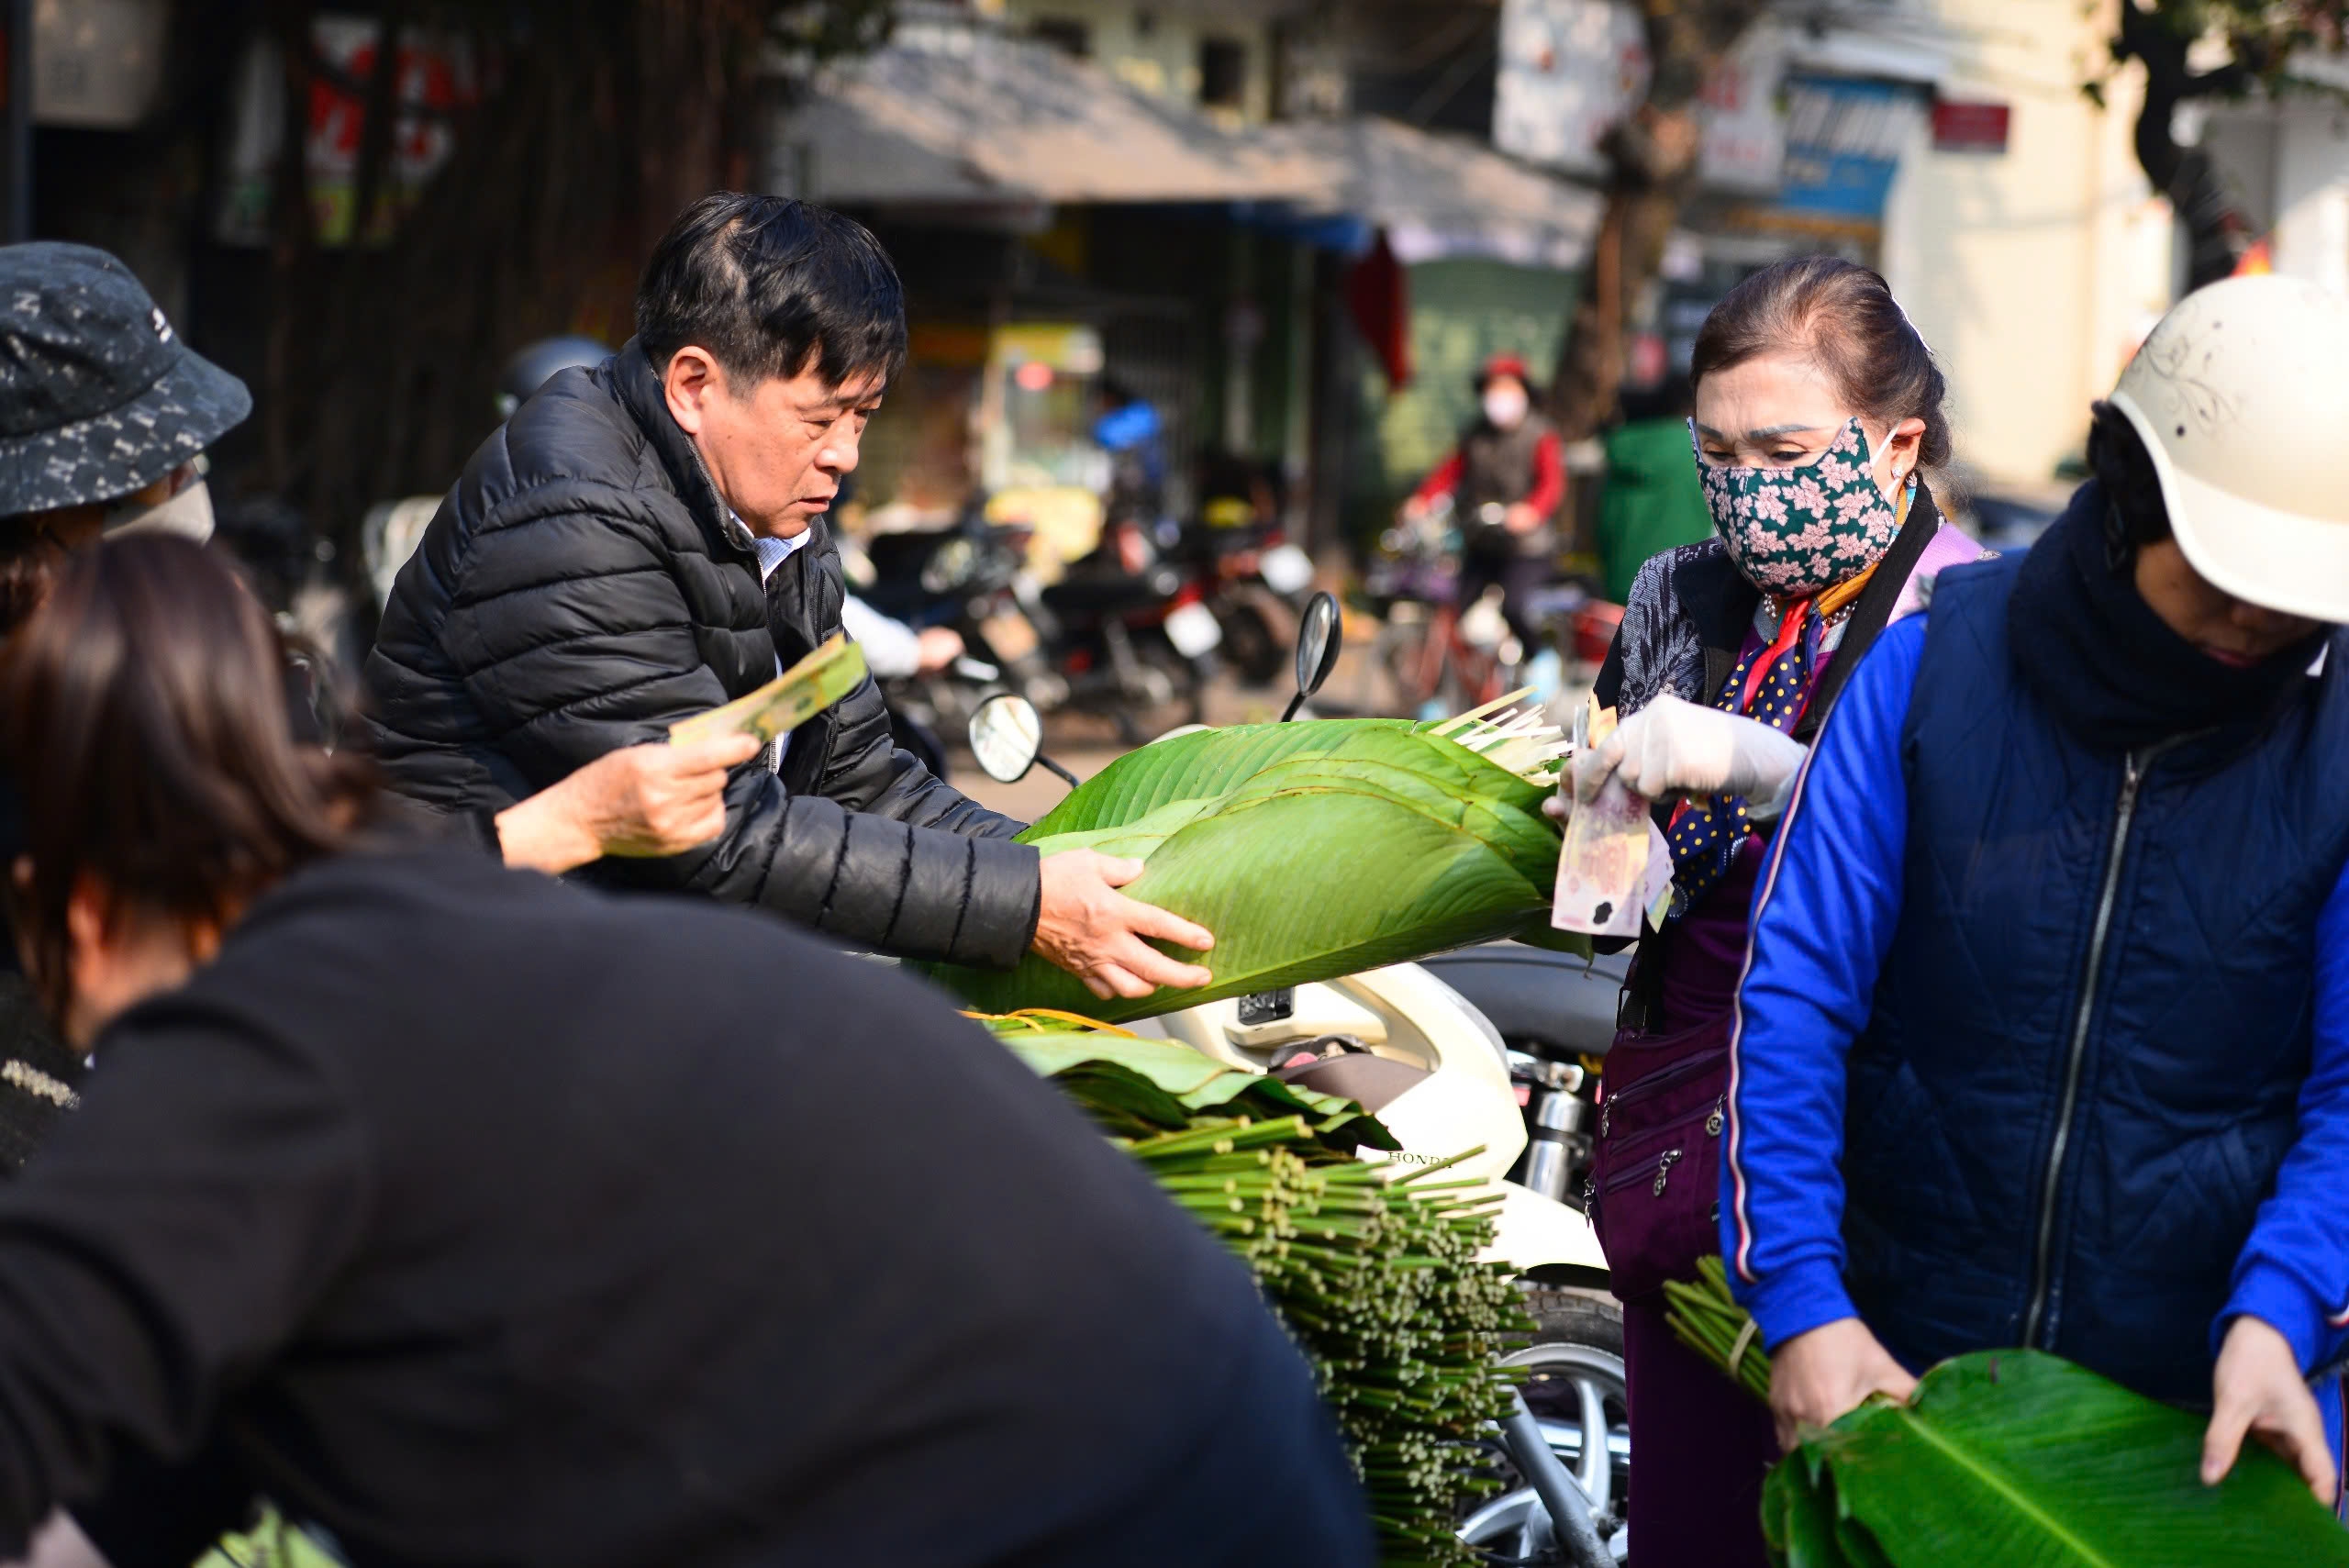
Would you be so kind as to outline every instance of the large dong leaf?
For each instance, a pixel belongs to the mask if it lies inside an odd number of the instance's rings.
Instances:
[[[1809,1437],[1772,1473],[1765,1490],[1764,1526],[1774,1562],[1787,1568],[2311,1568],[2349,1563],[2349,1535],[2279,1459],[2251,1441],[2222,1485],[2206,1489],[2198,1478],[2205,1417],[2150,1401],[2075,1364],[2034,1351],[2008,1350],[1959,1356],[1929,1371],[1907,1406],[1875,1400]]]
[[[1126,824],[1170,802],[1221,796],[1270,764],[1294,755],[1321,755],[1371,728],[1408,733],[1413,726],[1401,719],[1356,719],[1235,726],[1198,731],[1150,744],[1122,755],[1085,783],[1021,836],[1022,840]]]
[[[1084,844],[1144,858],[1146,872],[1126,892],[1206,925],[1218,940],[1204,959],[1216,980],[1202,991],[1160,991],[1140,1000],[1097,1001],[1077,979],[1031,956],[1008,975],[942,965],[932,973],[986,1012],[1054,1006],[1118,1021],[1219,998],[1329,978],[1508,934],[1541,921],[1548,904],[1559,837],[1538,814],[1542,791],[1452,742],[1385,721],[1328,721],[1297,727],[1313,745],[1257,734],[1222,751],[1201,745],[1174,758],[1164,779],[1138,769],[1113,778],[1122,764],[1183,742],[1164,742],[1130,754],[1074,794],[1068,804],[1021,836],[1046,851]],[[1207,764],[1218,759],[1252,771],[1211,781]],[[1219,790],[1212,802],[1166,793],[1175,788]]]

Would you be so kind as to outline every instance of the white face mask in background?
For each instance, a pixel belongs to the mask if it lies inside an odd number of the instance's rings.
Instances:
[[[214,515],[206,482],[197,477],[159,505],[144,506],[129,495],[108,505],[105,515],[104,534],[108,538],[139,534],[172,534],[201,543],[208,541],[214,532]]]
[[[1491,386],[1483,395],[1482,405],[1486,418],[1496,428],[1504,430],[1513,429],[1523,421],[1529,410],[1529,397],[1523,387],[1512,384]]]

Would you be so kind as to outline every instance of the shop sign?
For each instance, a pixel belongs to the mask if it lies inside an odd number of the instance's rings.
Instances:
[[[2004,103],[1968,102],[1937,99],[1932,107],[1933,147],[1936,152],[1981,152],[2002,154],[2008,150],[2011,107]]]
[[[1623,0],[1503,0],[1493,138],[1500,150],[1586,179],[1604,177],[1608,167],[1599,149],[1603,137],[1643,97],[1651,70],[1640,13]],[[1699,177],[1717,189],[1765,192],[1776,185],[1784,143],[1776,100],[1787,57],[1785,35],[1767,20],[1753,27],[1709,79],[1703,91],[1704,132]]]
[[[321,15],[311,23],[312,56],[305,158],[317,236],[324,245],[345,245],[351,239],[365,103],[376,61],[381,26],[372,18]],[[372,244],[384,239],[455,150],[455,117],[478,99],[478,82],[471,51],[463,40],[407,29],[402,32],[394,63],[396,112],[376,229],[364,238]],[[217,235],[226,244],[266,243],[283,127],[284,72],[274,42],[263,37],[247,50],[235,91],[234,117]]]
[[[1791,214],[1869,222],[1879,221],[1903,149],[1909,145],[1921,112],[1921,95],[1912,87],[1878,80],[1796,76],[1788,79],[1785,162],[1777,209]]]
[[[33,9],[33,114],[39,124],[108,129],[128,129],[143,122],[157,100],[170,16],[166,0],[39,0]]]

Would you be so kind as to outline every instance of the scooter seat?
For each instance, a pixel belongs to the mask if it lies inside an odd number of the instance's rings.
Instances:
[[[1274,1076],[1318,1093],[1331,1095],[1354,1101],[1374,1116],[1431,1075],[1424,1067],[1377,1056],[1357,1046],[1275,1069]]]
[[[1076,618],[1121,613],[1144,607],[1163,600],[1180,585],[1179,577],[1163,568],[1143,573],[1072,572],[1066,578],[1043,589],[1043,603],[1057,615]]]
[[[1620,995],[1630,962],[1631,951],[1590,959],[1514,943],[1497,943],[1440,954],[1420,962],[1482,1012],[1511,1047],[1559,1061],[1605,1057],[1615,1039]]]

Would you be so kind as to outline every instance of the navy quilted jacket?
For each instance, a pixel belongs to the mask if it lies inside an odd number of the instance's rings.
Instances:
[[[1725,1144],[1723,1244],[1768,1344],[1855,1312],[1912,1367],[1971,1349],[2032,1343],[2160,1398],[2207,1404],[2214,1329],[2238,1313],[2274,1323],[2310,1367],[2332,1353],[2349,1294],[2349,639],[2336,633],[2319,673],[2247,753],[2199,756],[2192,742],[2119,760],[2074,741],[2019,681],[2006,631],[2007,603],[2021,562],[1994,562],[1945,573],[1929,615],[1890,628],[1853,676],[1804,773],[1758,895]]]

